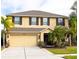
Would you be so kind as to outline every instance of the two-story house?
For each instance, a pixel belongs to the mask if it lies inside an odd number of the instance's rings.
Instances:
[[[42,41],[46,43],[48,40],[48,34],[51,30],[55,30],[54,29],[57,25],[61,25],[67,27],[68,27],[68,17],[66,16],[55,14],[47,12],[34,10],[30,10],[32,11],[27,11],[15,13],[8,14],[7,17],[10,17],[15,25],[15,27],[10,30],[8,35],[7,36],[7,41],[9,41],[9,45],[12,47],[13,46],[37,46],[37,43],[40,41]]]

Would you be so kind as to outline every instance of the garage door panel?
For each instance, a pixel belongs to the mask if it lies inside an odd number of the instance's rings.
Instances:
[[[14,35],[10,36],[9,40],[10,38],[9,42],[10,40],[10,46],[36,46],[37,42],[36,44],[36,35],[28,35],[24,36],[20,35],[19,37],[18,35],[14,36],[16,35],[12,36]]]

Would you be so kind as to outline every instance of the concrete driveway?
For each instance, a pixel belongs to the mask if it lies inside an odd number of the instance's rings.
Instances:
[[[41,49],[38,47],[10,47],[4,51],[1,52],[1,58],[4,59],[65,59],[60,57],[59,57],[49,52],[45,49]]]

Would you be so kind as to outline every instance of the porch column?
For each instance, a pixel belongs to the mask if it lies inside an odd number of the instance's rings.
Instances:
[[[7,34],[6,37],[6,47],[10,46],[9,45],[9,42],[10,38],[9,40],[10,34]]]
[[[41,38],[40,34],[41,33],[37,34],[37,44],[40,40],[41,42]]]
[[[44,42],[44,33],[41,33],[40,37],[41,35],[41,41]]]

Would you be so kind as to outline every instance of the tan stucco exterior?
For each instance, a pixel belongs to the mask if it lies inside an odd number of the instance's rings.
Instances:
[[[65,27],[69,28],[69,21],[66,17],[65,22]]]
[[[7,38],[7,42],[9,40],[10,47],[11,46],[36,46],[39,40],[44,41],[44,33],[49,33],[50,31],[50,29],[46,29],[42,31],[37,34],[32,34],[34,33],[30,34],[20,34],[16,33],[18,34],[14,33],[10,33],[9,38]],[[39,17],[39,19],[38,23],[39,21],[39,25],[29,25],[29,17],[25,16],[23,16],[22,19],[22,25],[15,25],[15,27],[19,28],[17,27],[26,28],[51,28],[53,31],[56,25],[56,18],[55,17],[51,17],[49,23],[50,21],[50,25],[49,26],[45,25],[41,25],[40,21],[41,22]],[[65,26],[68,27],[69,27],[68,24],[68,19],[66,17],[65,22]],[[40,39],[37,37],[40,36]],[[10,18],[12,19],[11,16]]]
[[[40,21],[41,22],[39,17],[39,19],[38,23],[39,21],[39,25],[29,25],[29,17],[25,16],[23,16],[22,19],[22,25],[16,25],[15,23],[15,27],[19,27],[26,28],[50,28],[54,29],[56,25],[56,18],[55,17],[51,17],[49,23],[50,21],[50,25],[49,26],[45,25],[41,25]],[[68,27],[68,20],[69,19],[65,18],[65,26]],[[10,18],[12,19],[11,16]]]

